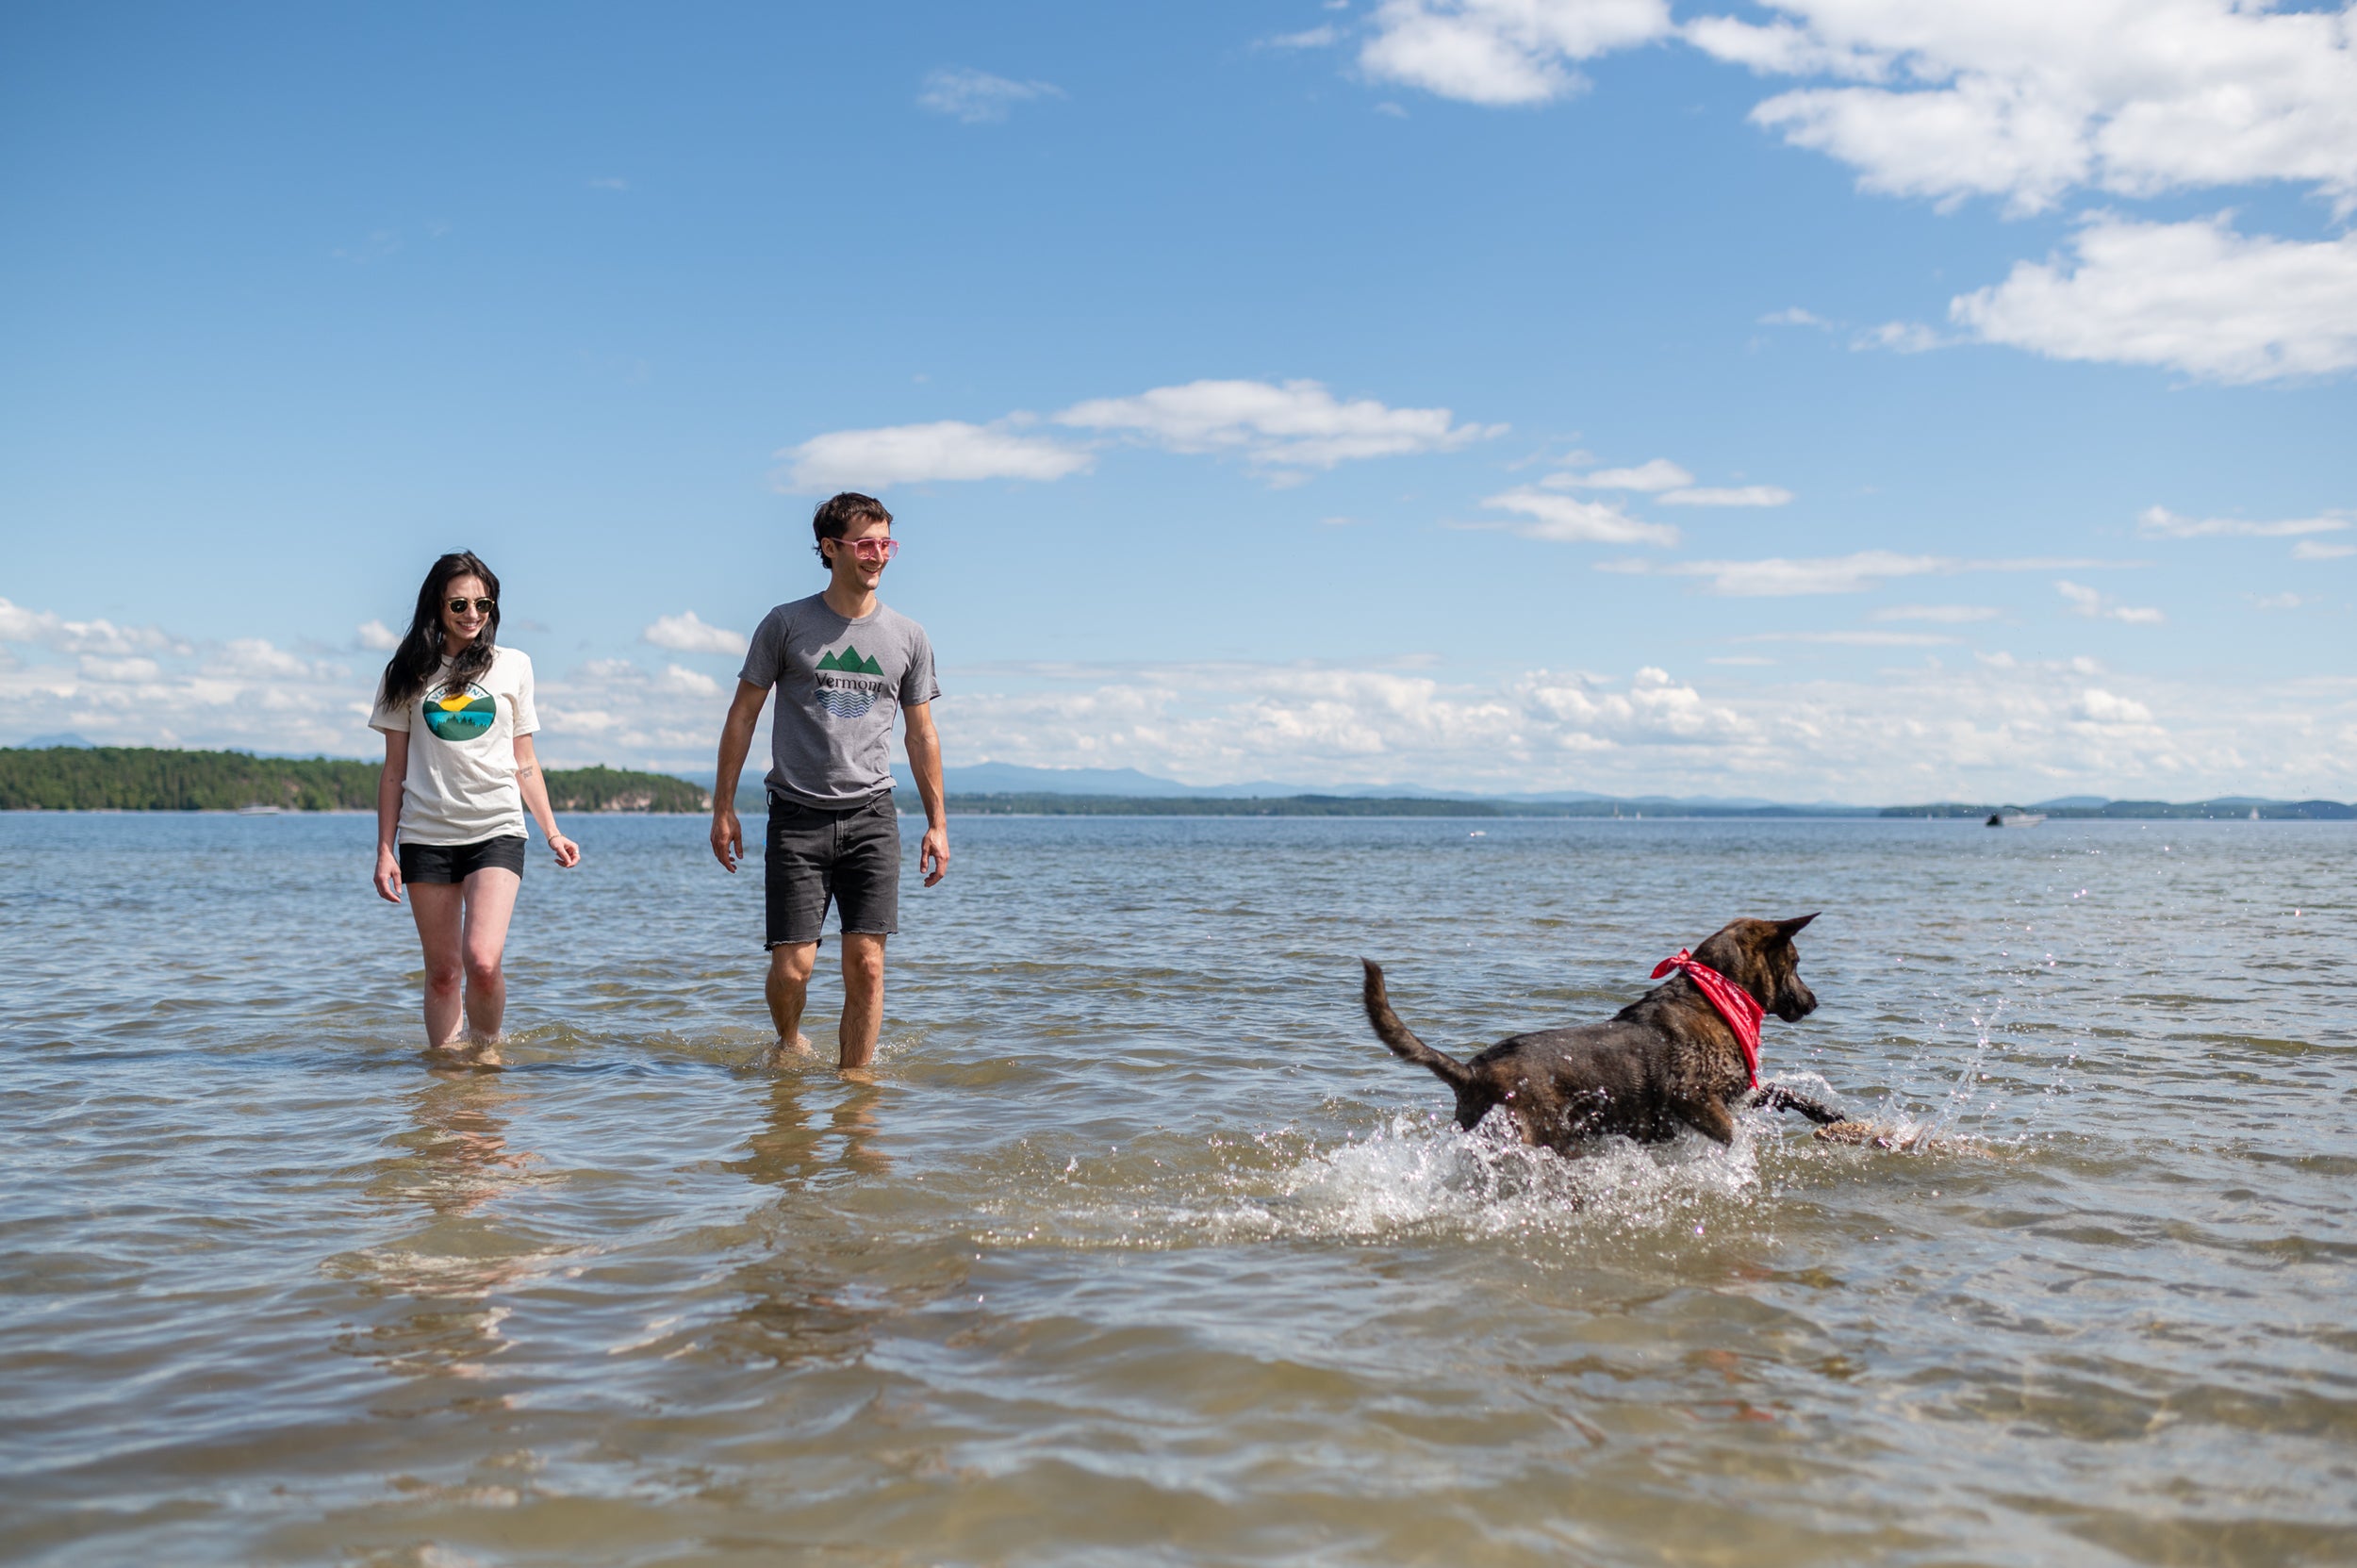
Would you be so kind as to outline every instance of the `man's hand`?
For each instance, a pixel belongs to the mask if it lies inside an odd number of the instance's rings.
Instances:
[[[378,895],[387,901],[398,904],[402,901],[401,895],[403,881],[397,855],[391,849],[380,847],[373,881]]]
[[[919,854],[920,870],[926,871],[922,884],[929,887],[938,883],[946,874],[950,855],[946,826],[930,826],[923,836]]]
[[[713,852],[724,868],[733,874],[743,857],[742,830],[733,805],[741,771],[768,688],[740,679],[720,738],[712,798],[713,820],[709,837]]]

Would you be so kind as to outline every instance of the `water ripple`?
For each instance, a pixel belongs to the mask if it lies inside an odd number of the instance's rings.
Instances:
[[[1481,840],[1437,821],[960,819],[958,872],[938,890],[909,889],[875,1081],[747,1067],[763,1044],[757,882],[718,873],[692,819],[585,819],[580,872],[532,866],[509,957],[515,1032],[504,1073],[437,1072],[418,1053],[417,954],[406,918],[369,894],[370,818],[0,816],[0,958],[10,971],[0,1259],[0,1558],[24,1562],[563,1562],[2336,1563],[2357,1560],[2357,1009],[2349,1003],[2352,831],[2330,824],[2059,824],[2009,834],[1942,823],[1490,823]],[[1804,946],[1821,1013],[1769,1031],[1765,1071],[1873,1120],[1904,1147],[1828,1145],[1797,1122],[1746,1115],[1734,1145],[1608,1146],[1569,1162],[1450,1124],[1441,1087],[1376,1047],[1356,1011],[1355,956],[1383,959],[1404,1015],[1449,1049],[1618,1006],[1658,957],[1735,916],[1821,909]]]

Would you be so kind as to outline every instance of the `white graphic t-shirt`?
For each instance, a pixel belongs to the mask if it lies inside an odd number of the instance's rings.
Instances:
[[[381,679],[370,725],[373,729],[410,736],[398,835],[402,842],[441,846],[469,844],[524,833],[525,817],[515,773],[514,738],[537,732],[532,665],[522,652],[503,646],[496,648],[490,668],[476,682],[451,684],[448,660],[403,711],[386,708]]]

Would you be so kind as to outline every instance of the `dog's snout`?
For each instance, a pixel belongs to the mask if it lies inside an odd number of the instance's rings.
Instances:
[[[1774,1010],[1777,1016],[1788,1022],[1797,1022],[1814,1011],[1818,1005],[1817,999],[1805,984],[1794,978],[1783,990]]]

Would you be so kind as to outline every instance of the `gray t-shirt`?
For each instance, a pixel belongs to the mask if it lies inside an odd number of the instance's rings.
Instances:
[[[768,790],[801,804],[834,809],[856,805],[891,787],[890,749],[894,717],[902,706],[928,704],[939,696],[930,642],[918,622],[881,605],[866,618],[846,619],[828,606],[822,594],[775,607],[764,618],[752,637],[739,679],[760,687],[777,686],[772,723],[772,767],[766,777]]]

